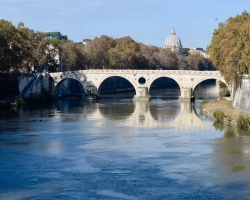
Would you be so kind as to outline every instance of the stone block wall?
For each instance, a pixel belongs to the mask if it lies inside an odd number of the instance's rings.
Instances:
[[[40,73],[42,74],[38,74],[34,75],[35,74],[19,76],[18,78],[19,84],[19,91],[22,96],[22,98],[29,97],[33,94],[40,94],[43,89],[48,90],[49,90],[49,74],[47,73]]]
[[[241,110],[250,112],[250,81],[248,77],[249,76],[244,76],[246,77],[243,77],[241,85],[238,88],[235,92],[235,94],[233,102],[233,106],[236,108]]]

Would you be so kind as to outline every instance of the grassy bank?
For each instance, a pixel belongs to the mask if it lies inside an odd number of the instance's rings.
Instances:
[[[216,99],[216,100],[209,102],[202,101],[200,108],[202,113],[206,116],[216,121],[227,124],[250,130],[250,113],[248,112],[237,109],[232,106],[232,101],[224,99]]]

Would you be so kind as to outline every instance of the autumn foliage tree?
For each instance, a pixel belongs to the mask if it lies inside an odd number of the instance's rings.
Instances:
[[[22,50],[22,61],[19,66],[19,71],[22,70],[20,71],[30,72],[32,67],[34,66],[38,66],[44,63],[45,57],[44,49],[42,49],[42,45],[41,45],[44,38],[44,34],[41,32],[36,32],[33,30],[28,28],[22,27],[18,27],[17,31],[19,32],[20,36],[20,46]]]
[[[158,55],[160,51],[160,47],[159,49],[158,47],[149,45],[150,46],[141,43],[140,46],[140,50],[141,54],[145,57],[145,61],[148,68],[151,69],[159,69],[161,67],[159,62]]]
[[[210,59],[207,59],[202,56],[203,55],[196,54],[193,54],[189,55],[183,58],[186,60],[185,69],[188,70],[194,70],[205,71],[214,70],[213,64],[212,63]]]
[[[115,44],[116,44],[114,48],[109,52],[112,59],[113,59],[115,54],[115,58],[118,64],[117,67],[121,69],[137,69],[144,68],[144,58],[140,51],[140,45],[131,38],[127,36],[122,38],[116,39]]]
[[[113,48],[115,45],[114,39],[105,35],[103,35],[99,38],[97,37],[93,39],[90,43],[86,48],[86,55],[88,55],[88,59],[90,64],[90,68],[95,68],[104,69],[108,67],[109,65],[109,58],[108,53],[109,49]]]
[[[74,43],[73,41],[67,40],[61,40],[58,45],[58,50],[60,58],[61,66],[63,71],[72,71],[86,69],[87,64],[88,66],[87,58],[86,54],[84,50],[84,46],[80,43]]]
[[[214,31],[212,40],[210,45],[208,48],[212,61],[215,66],[221,73],[224,76],[227,83],[231,83],[240,79],[240,74],[245,73],[249,73],[250,69],[250,15],[245,11],[240,15],[235,16],[237,17],[232,17],[227,20],[226,23],[220,23],[218,28]]]
[[[157,56],[157,59],[160,64],[161,68],[167,70],[178,70],[178,55],[170,50],[168,49],[161,49]]]

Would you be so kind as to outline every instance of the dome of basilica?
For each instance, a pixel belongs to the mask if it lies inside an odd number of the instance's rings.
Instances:
[[[176,34],[174,28],[173,28],[170,35],[166,38],[164,48],[167,49],[172,49],[170,50],[177,52],[177,54],[182,47],[181,41],[179,37]]]

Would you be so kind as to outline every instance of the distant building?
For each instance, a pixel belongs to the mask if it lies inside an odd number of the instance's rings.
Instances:
[[[53,39],[63,40],[67,40],[68,39],[67,35],[63,35],[59,32],[45,32],[44,35],[45,33],[45,38],[48,39],[55,38]]]
[[[191,55],[196,54],[198,54],[206,58],[209,58],[210,57],[209,54],[205,53],[203,50],[203,48],[191,47],[188,48],[191,49],[187,52]]]
[[[170,35],[166,38],[165,43],[163,48],[172,50],[173,52],[180,53],[180,51],[182,48],[182,44],[180,38],[177,36],[175,31],[174,28],[173,28]],[[198,54],[206,58],[207,58],[211,57],[205,52],[204,52],[203,48],[193,47],[189,47],[189,49],[188,54],[190,55],[194,54]]]
[[[91,40],[89,39],[84,39],[82,42],[82,43],[84,46],[88,46],[90,44]]]
[[[180,39],[176,34],[174,28],[173,28],[170,35],[166,38],[165,43],[163,48],[172,50],[173,51],[177,53],[179,53],[181,48],[182,48],[181,40]]]

